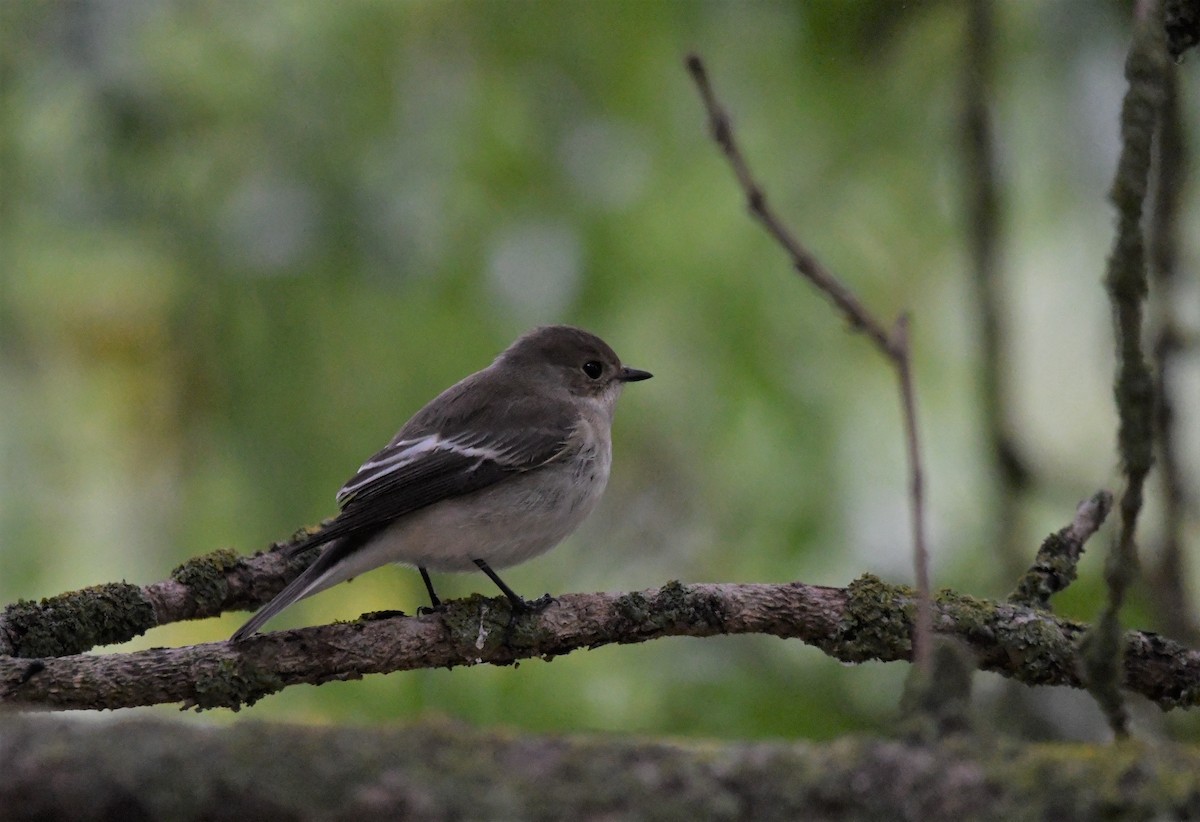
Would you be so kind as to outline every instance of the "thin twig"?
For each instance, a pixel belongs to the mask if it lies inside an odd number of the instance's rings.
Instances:
[[[915,662],[923,670],[928,671],[931,627],[930,622],[928,556],[924,519],[923,480],[920,457],[915,395],[912,381],[908,320],[903,314],[890,332],[862,303],[853,292],[833,275],[784,224],[768,204],[766,194],[754,177],[735,139],[729,116],[716,97],[701,58],[693,53],[687,57],[686,64],[705,105],[713,138],[730,164],[747,201],[750,213],[786,251],[798,273],[829,298],[845,317],[853,329],[864,332],[895,368],[899,379],[909,466],[914,568],[918,594],[918,616],[914,633]]]
[[[911,523],[915,578],[918,594],[916,628],[917,639],[915,657],[918,667],[928,673],[930,664],[932,628],[932,617],[929,593],[930,589],[927,548],[924,530],[924,480],[920,452],[915,393],[911,370],[911,353],[909,343],[909,316],[905,313],[898,318],[893,336],[899,349],[899,356],[894,360],[899,379],[908,463],[910,468]]]

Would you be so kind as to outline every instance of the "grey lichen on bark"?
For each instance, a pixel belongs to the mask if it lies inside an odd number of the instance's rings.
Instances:
[[[107,583],[35,601],[21,600],[6,607],[0,615],[0,637],[9,655],[29,658],[56,657],[85,652],[94,646],[118,643],[142,634],[157,624],[153,604],[140,587],[126,583]]]

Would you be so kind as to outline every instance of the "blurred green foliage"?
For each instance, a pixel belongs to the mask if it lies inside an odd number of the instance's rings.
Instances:
[[[909,579],[906,483],[893,376],[865,341],[852,335],[747,216],[681,63],[688,49],[703,54],[753,165],[796,232],[885,319],[913,310],[937,583],[992,597],[1008,591],[991,547],[991,479],[978,421],[974,313],[963,242],[960,95],[965,13],[961,2],[290,2],[6,1],[0,8],[0,601],[37,597],[107,580],[160,580],[182,559],[226,545],[250,553],[334,512],[333,491],[418,407],[536,323],[569,322],[592,329],[656,379],[627,392],[618,415],[614,475],[600,513],[556,552],[505,574],[520,592],[644,589],[670,580],[847,582],[862,571]],[[1028,556],[1095,488],[1115,483],[1107,311],[1098,282],[1112,229],[1103,195],[1114,161],[1125,25],[1116,4],[999,3],[997,125],[1005,190],[1014,414],[1044,486],[1027,508]],[[841,667],[811,648],[764,638],[732,638],[603,649],[512,669],[425,671],[286,692],[247,711],[253,716],[374,723],[431,711],[534,729],[599,729],[692,735],[826,737],[883,724],[896,705],[904,666]],[[423,603],[416,573],[385,568],[301,604],[273,625],[299,625]],[[1096,735],[1103,724],[1085,696],[1056,693],[1041,719],[1065,735]],[[162,629],[130,647],[224,639],[244,614]],[[1098,608],[1100,552],[1090,553],[1067,613],[1089,620]],[[449,595],[492,590],[481,576],[438,580]]]

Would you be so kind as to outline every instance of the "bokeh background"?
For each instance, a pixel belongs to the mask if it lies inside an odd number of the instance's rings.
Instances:
[[[600,333],[627,362],[657,375],[627,390],[617,416],[614,476],[599,512],[557,551],[504,574],[521,593],[644,589],[668,580],[845,583],[868,571],[899,582],[911,579],[901,427],[892,372],[804,282],[747,214],[682,64],[689,49],[702,54],[771,199],[813,250],[883,318],[913,311],[936,585],[1001,597],[1015,582],[998,547],[997,487],[981,411],[978,310],[968,265],[963,132],[966,3],[944,2],[204,2],[5,0],[0,18],[0,602],[41,597],[104,581],[155,582],[187,558],[225,546],[251,553],[333,513],[335,489],[422,404],[536,324],[567,321]],[[997,3],[995,124],[1003,208],[1002,256],[1008,417],[1036,479],[1011,524],[1027,558],[1097,487],[1117,488],[1108,310],[1101,283],[1114,217],[1104,198],[1115,164],[1129,4],[1082,1]],[[400,722],[431,713],[531,730],[639,732],[682,736],[823,738],[885,725],[893,716],[907,665],[842,666],[800,643],[745,636],[606,648],[512,668],[414,672],[285,691],[240,715],[304,721]],[[425,602],[415,571],[388,567],[294,607],[271,627],[305,625]],[[1031,732],[1077,739],[1104,735],[1103,722],[1084,694],[1044,689],[1021,698]],[[1096,539],[1058,610],[1085,620],[1097,613],[1105,532]],[[156,629],[129,648],[224,639],[245,615]],[[1180,376],[1187,476],[1200,476],[1195,356]],[[979,712],[1016,726],[1002,681],[978,674]],[[1183,263],[1193,282],[1178,305],[1193,328],[1199,323],[1196,232],[1184,232]],[[1199,739],[1196,720],[1141,711],[1138,722]],[[445,596],[493,591],[482,575],[436,579]],[[1156,627],[1144,590],[1127,614],[1129,623]],[[1144,531],[1152,565],[1159,499],[1152,493]],[[1186,127],[1200,135],[1200,105],[1184,93]],[[1192,185],[1184,225],[1200,214]],[[1195,90],[1195,65],[1180,68]]]

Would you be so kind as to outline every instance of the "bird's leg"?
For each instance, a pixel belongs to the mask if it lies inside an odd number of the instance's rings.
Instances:
[[[437,595],[432,584],[430,577],[426,568],[422,566],[418,566],[418,570],[426,587],[432,605],[428,609],[424,608],[418,608],[418,614],[429,613],[435,612],[441,609],[442,603],[440,599]]]
[[[505,583],[499,577],[483,559],[476,559],[472,561],[495,583],[510,601],[514,615],[542,611],[555,600],[547,594],[535,601],[528,601],[518,595]]]

